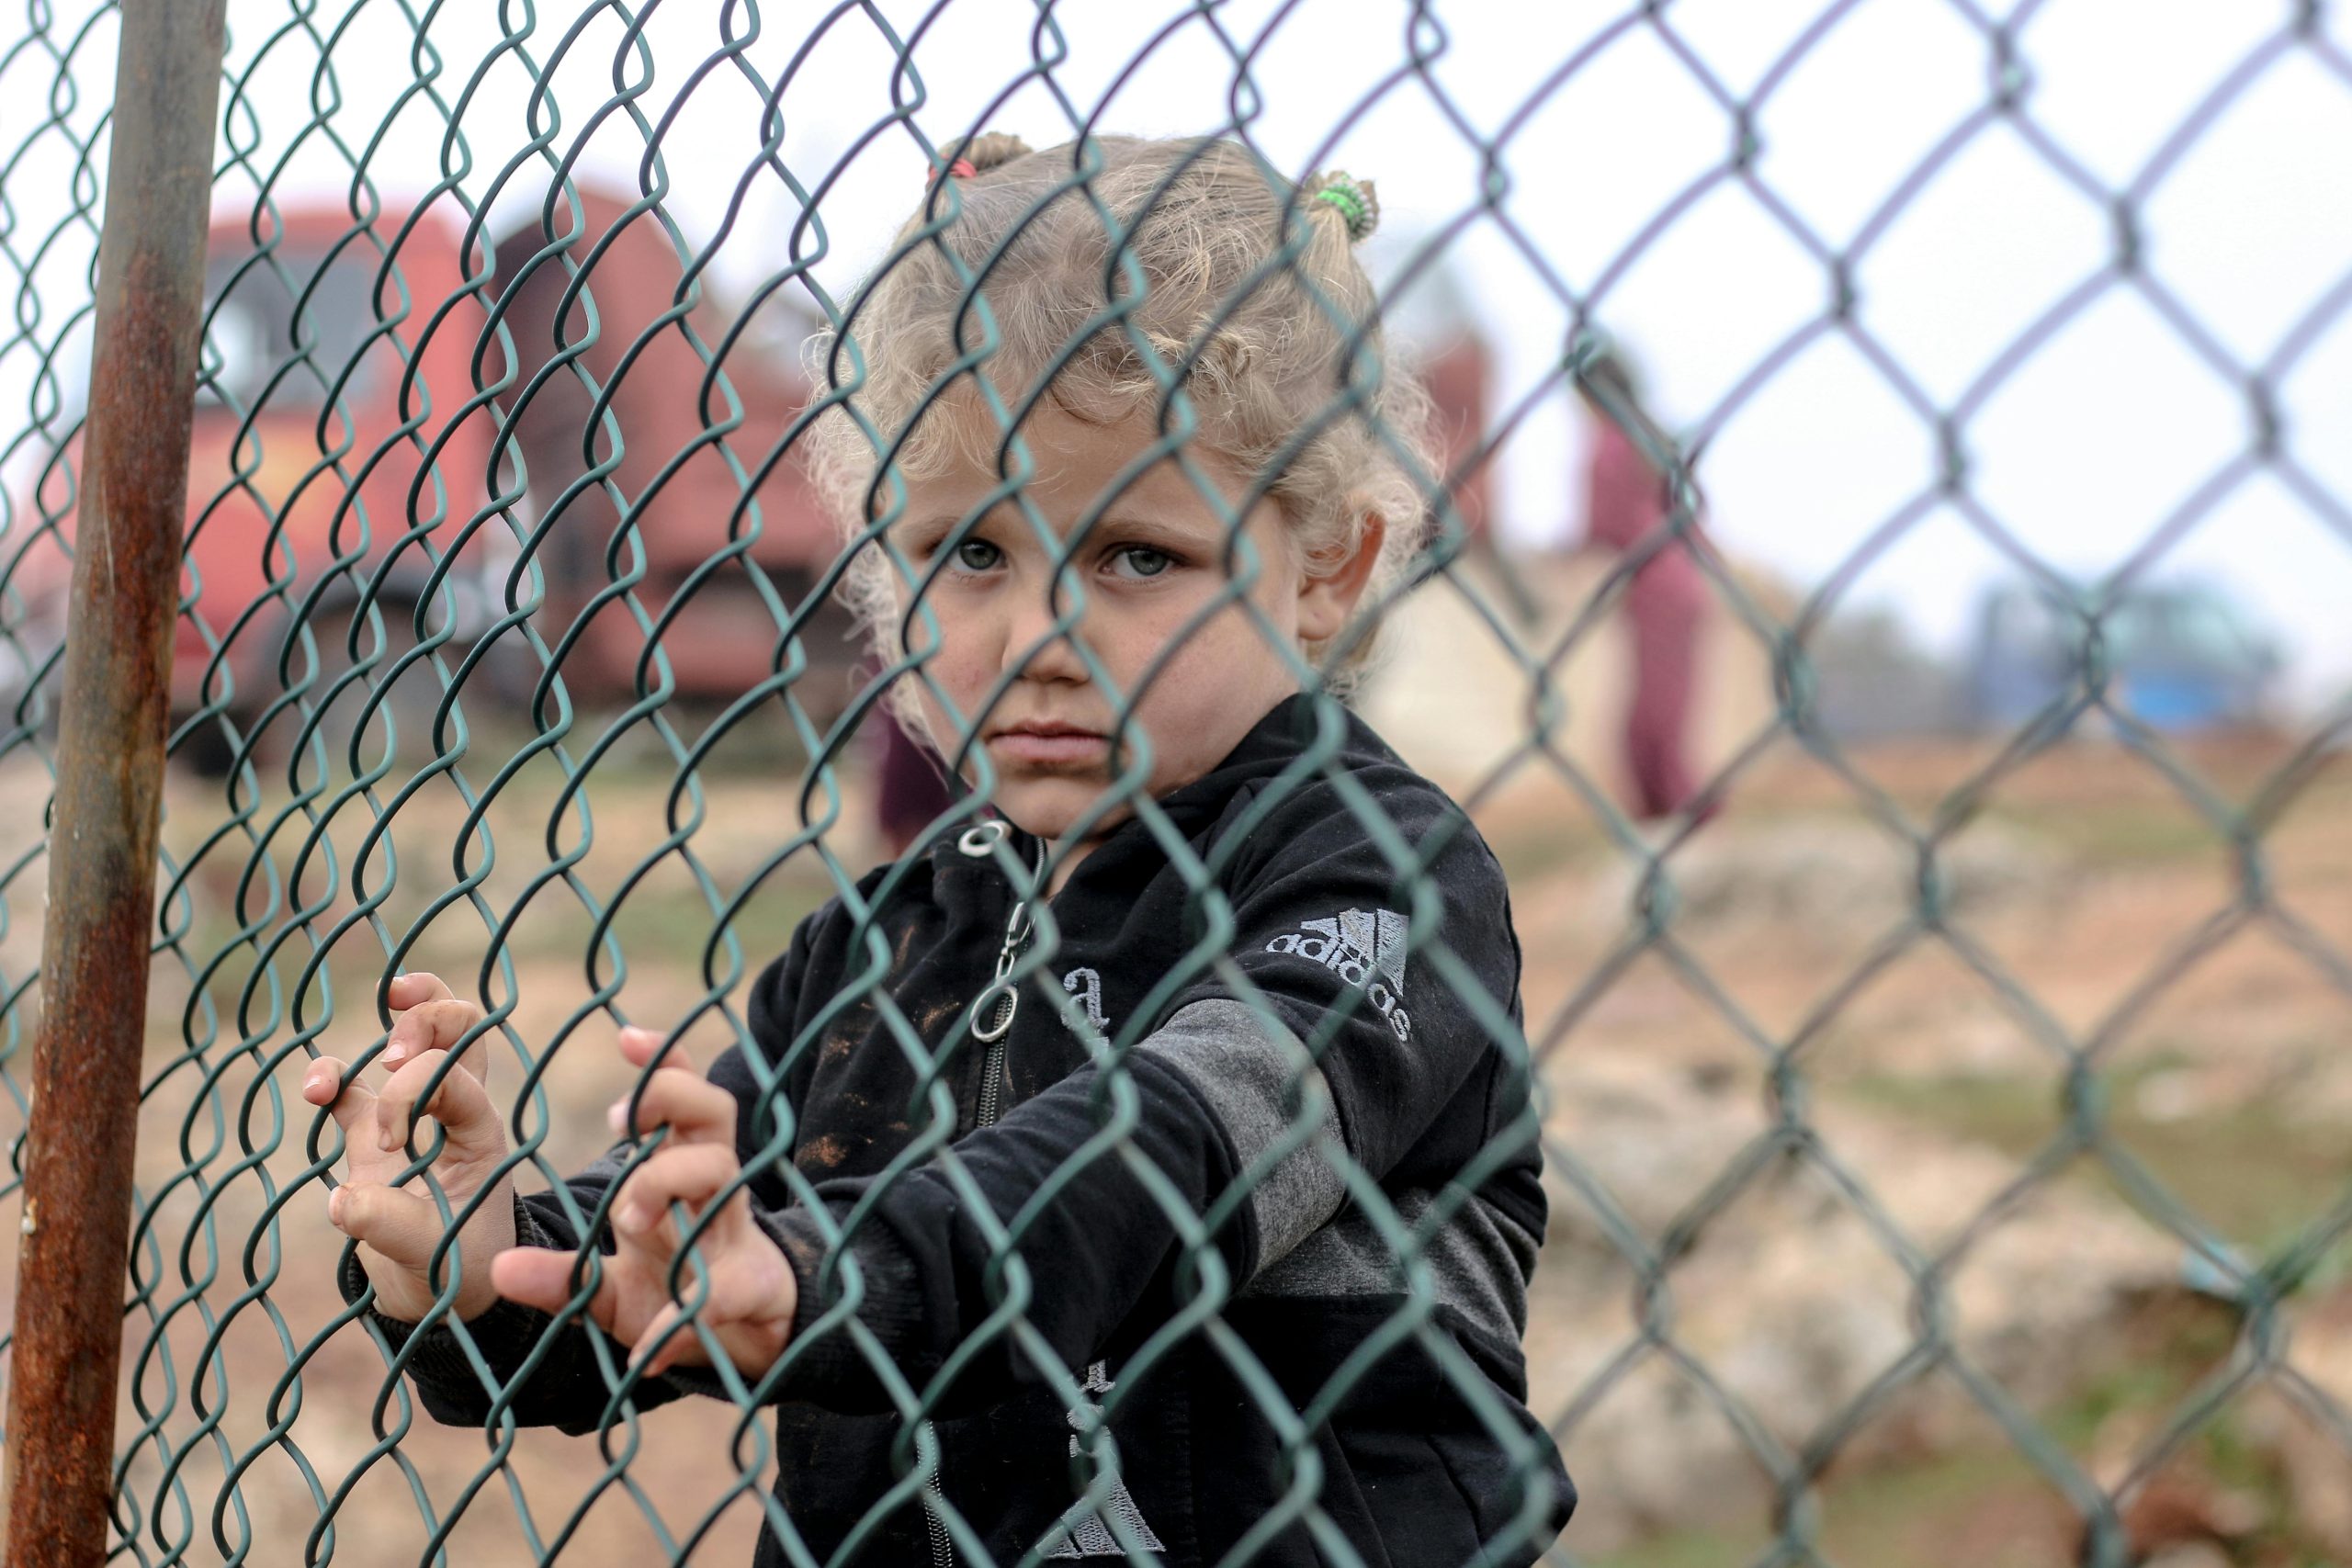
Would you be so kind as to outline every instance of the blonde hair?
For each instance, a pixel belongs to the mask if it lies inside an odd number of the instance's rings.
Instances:
[[[1344,692],[1369,662],[1377,612],[1426,538],[1432,474],[1429,400],[1419,384],[1390,363],[1378,320],[1378,296],[1351,248],[1377,213],[1369,185],[1320,175],[1295,187],[1236,141],[1101,136],[1035,152],[1014,137],[988,134],[945,152],[953,189],[929,189],[877,272],[861,286],[839,329],[817,340],[812,368],[839,399],[808,431],[809,469],[846,539],[856,539],[889,504],[883,456],[905,474],[928,475],[958,459],[992,466],[1003,434],[992,423],[933,412],[942,399],[982,374],[1015,420],[1039,389],[1065,414],[1101,426],[1162,412],[1179,386],[1195,421],[1190,442],[1222,457],[1275,503],[1310,575],[1334,570],[1354,554],[1370,513],[1385,525],[1379,561],[1326,683]],[[888,660],[901,611],[895,571],[870,543],[848,565],[842,590]],[[1313,645],[1302,651],[1317,663],[1331,651]]]

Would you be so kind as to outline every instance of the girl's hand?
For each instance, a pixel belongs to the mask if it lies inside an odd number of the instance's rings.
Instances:
[[[433,974],[414,971],[392,979],[386,997],[396,1016],[379,1064],[391,1071],[381,1089],[370,1092],[336,1058],[322,1056],[311,1065],[300,1092],[308,1103],[327,1108],[343,1133],[348,1170],[328,1202],[334,1226],[361,1243],[356,1254],[376,1291],[378,1310],[409,1323],[422,1319],[440,1294],[430,1264],[445,1235],[440,1213],[419,1176],[396,1188],[390,1181],[413,1162],[407,1144],[429,1146],[433,1133],[413,1120],[428,1115],[439,1123],[447,1140],[431,1171],[454,1212],[491,1183],[507,1147],[503,1126],[486,1090],[488,1051],[478,1039],[449,1069],[429,1100],[418,1100],[458,1039],[485,1015],[477,1004],[459,999]],[[511,1189],[506,1178],[495,1177],[495,1185],[442,1258],[443,1285],[454,1260],[460,1280],[454,1310],[460,1320],[476,1316],[496,1302],[491,1260],[515,1242]]]
[[[676,1203],[696,1217],[741,1170],[736,1153],[737,1103],[729,1092],[709,1083],[674,1043],[638,1095],[634,1127],[622,1124],[630,1104],[626,1097],[613,1111],[616,1131],[641,1136],[660,1126],[670,1130],[660,1147],[639,1162],[615,1196],[609,1212],[617,1250],[601,1260],[601,1279],[587,1312],[599,1327],[631,1348],[630,1361],[652,1376],[675,1364],[708,1365],[709,1358],[669,1286],[682,1231],[671,1213]],[[780,1248],[752,1219],[747,1192],[738,1188],[700,1232],[692,1252],[700,1264],[681,1269],[680,1291],[743,1377],[755,1378],[768,1371],[788,1341],[797,1303],[797,1278]],[[575,1252],[516,1247],[495,1258],[490,1275],[503,1296],[553,1314],[572,1299]],[[627,1027],[618,1035],[622,1055],[641,1069],[662,1053],[662,1032]]]

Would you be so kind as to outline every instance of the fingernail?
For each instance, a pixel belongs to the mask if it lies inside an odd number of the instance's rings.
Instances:
[[[616,1225],[631,1230],[641,1229],[645,1223],[645,1212],[641,1206],[633,1201],[616,1206],[614,1216]]]
[[[607,1120],[611,1130],[616,1134],[625,1133],[628,1123],[628,1101],[625,1099],[617,1101],[608,1108]]]
[[[328,1215],[331,1224],[339,1227],[342,1221],[342,1213],[344,1206],[344,1190],[339,1188],[329,1193],[327,1204]]]

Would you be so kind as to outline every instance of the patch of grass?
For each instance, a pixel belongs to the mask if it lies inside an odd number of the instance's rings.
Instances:
[[[2087,866],[2103,869],[2143,867],[2216,858],[2227,853],[2227,838],[2185,802],[2124,801],[2096,805],[2059,804],[2004,805],[1986,813],[1985,819],[2052,844]]]
[[[2352,1147],[2337,1129],[2294,1116],[2275,1100],[2258,1100],[2175,1119],[2154,1119],[2139,1110],[2137,1090],[2149,1077],[2179,1066],[2183,1056],[2161,1053],[2100,1077],[2107,1100],[2101,1122],[2108,1138],[2146,1167],[2206,1224],[2256,1252],[2282,1246],[2329,1207],[2352,1181]],[[1939,1132],[1989,1145],[2023,1161],[2046,1147],[2062,1127],[2059,1081],[2049,1078],[1957,1077],[1927,1079],[1871,1075],[1844,1081],[1836,1089],[1882,1109],[1930,1124]],[[2066,1177],[2115,1191],[2114,1178],[2095,1154],[2087,1154],[2069,1168]]]
[[[2173,1410],[2226,1356],[2239,1333],[2239,1313],[2228,1304],[2182,1292],[2148,1301],[2134,1310],[2077,1370],[2076,1383],[2044,1420],[2051,1436],[2075,1453],[2085,1452],[2109,1419],[2124,1412]]]
[[[2125,801],[2098,805],[2061,803],[2001,804],[1981,818],[2088,870],[2142,869],[2217,860],[2227,852],[2227,840],[2183,803]],[[1615,842],[1586,817],[1564,815],[1555,821],[1523,823],[1489,835],[1489,841],[1513,883],[1532,882],[1616,854]],[[1701,832],[1761,834],[1781,825],[1818,823],[1829,819],[1867,820],[1858,802],[1792,804],[1743,802]]]
[[[2082,1524],[2054,1486],[2007,1443],[1989,1438],[1930,1457],[1834,1471],[1817,1491],[1817,1549],[1826,1561],[1880,1568],[1946,1568],[1958,1562],[1978,1568],[2035,1568],[2073,1560]],[[2044,1418],[2049,1435],[2079,1459],[2113,1417],[2131,1412],[2166,1416],[2228,1353],[2238,1331],[2237,1314],[2218,1303],[2181,1295],[2153,1301],[2117,1325],[2105,1356],[2083,1367],[2079,1382]],[[2298,1531],[2285,1476],[2275,1461],[2249,1438],[2227,1406],[2170,1461],[2260,1503],[2260,1524],[2232,1561],[2289,1567],[2326,1562],[2324,1552]],[[1770,1542],[1761,1527],[1671,1530],[1613,1553],[1578,1560],[1594,1568],[1738,1568],[1762,1557]]]
[[[610,937],[631,964],[697,969],[717,921],[708,899],[693,888],[639,888],[623,900],[610,928]],[[797,925],[831,896],[831,884],[822,880],[774,875],[731,919],[730,928],[752,970],[785,950]],[[561,907],[561,917],[539,919],[519,931],[513,947],[518,957],[570,957],[585,955],[595,924],[567,889],[552,888],[541,894],[550,910]]]
[[[1564,816],[1555,819],[1523,824],[1488,837],[1488,842],[1513,886],[1526,886],[1593,861],[1606,851],[1610,842],[1599,828],[1581,817]]]

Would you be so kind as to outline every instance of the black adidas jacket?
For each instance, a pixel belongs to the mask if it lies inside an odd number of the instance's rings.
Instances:
[[[993,824],[876,873],[807,920],[749,994],[749,1038],[711,1070],[743,1103],[738,1140],[757,1212],[800,1275],[797,1334],[761,1395],[776,1404],[781,1512],[813,1559],[887,1565],[1017,1561],[1024,1554],[1210,1565],[1248,1539],[1266,1566],[1330,1562],[1335,1536],[1374,1568],[1530,1563],[1563,1524],[1575,1496],[1546,1433],[1527,1413],[1520,1333],[1545,1211],[1519,1020],[1519,956],[1500,868],[1459,810],[1336,703],[1302,696],[1277,705],[1218,768],[1107,836],[1017,942],[1012,1016],[989,997],[1035,841]],[[614,1418],[617,1348],[567,1320],[512,1404],[516,1418],[581,1432]],[[427,1409],[445,1422],[481,1423],[492,1398],[448,1326],[431,1326],[407,1348]],[[556,1192],[517,1201],[525,1242],[568,1247],[627,1161],[622,1147]],[[510,1380],[552,1326],[546,1314],[502,1303],[465,1329],[492,1371]],[[639,1408],[719,1383],[682,1369],[629,1389]],[[926,1421],[903,1419],[908,1393],[935,1394]],[[1195,895],[1177,861],[1204,867],[1215,895]],[[365,1280],[346,1253],[345,1292],[357,1300]],[[791,1560],[763,1535],[760,1565]],[[409,1325],[374,1319],[395,1346]],[[907,1479],[936,1456],[933,1483]]]

